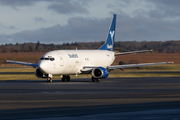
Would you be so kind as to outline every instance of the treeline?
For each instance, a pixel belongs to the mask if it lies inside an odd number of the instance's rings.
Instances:
[[[149,41],[151,42],[144,41],[140,42],[134,41],[120,42],[116,42],[114,48],[115,49],[118,51],[125,51],[140,50],[148,50],[152,49],[155,53],[180,53],[180,40],[178,41],[164,41],[166,42],[158,41]]]
[[[26,43],[20,44],[18,43],[14,44],[10,44],[0,45],[0,53],[20,52],[47,52],[53,50],[74,49],[97,49],[102,45],[104,44],[104,41],[100,42],[92,42],[88,43],[84,42],[64,43],[59,45],[49,44],[43,44],[38,41],[37,43]],[[123,42],[119,41],[114,43],[114,50],[117,51],[122,52],[126,51],[143,50],[148,50],[153,49],[155,53],[180,53],[180,41],[167,41],[163,42],[159,41],[149,41],[151,42],[144,41],[140,42],[134,41],[129,41]]]

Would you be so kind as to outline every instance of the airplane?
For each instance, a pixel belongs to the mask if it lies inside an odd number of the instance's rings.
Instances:
[[[92,74],[92,79],[91,77],[92,82],[98,82],[101,80],[99,79],[104,79],[108,77],[110,71],[112,70],[119,69],[124,70],[124,68],[130,68],[134,67],[138,68],[142,66],[154,65],[158,65],[162,64],[173,63],[171,62],[149,63],[136,64],[116,65],[112,65],[117,55],[121,55],[137,53],[148,52],[152,51],[153,50],[148,50],[134,51],[117,53],[113,51],[114,45],[115,34],[116,20],[116,14],[114,14],[112,20],[108,34],[107,38],[105,42],[99,49],[95,50],[56,50],[45,53],[40,59],[38,64],[34,63],[31,63],[16,61],[7,60],[7,63],[19,64],[22,65],[31,66],[35,68],[36,68],[35,75],[39,78],[47,78],[47,82],[52,82],[52,79],[54,75],[60,75],[63,77],[61,78],[63,82],[65,81],[69,82],[70,80],[70,75],[88,74]]]

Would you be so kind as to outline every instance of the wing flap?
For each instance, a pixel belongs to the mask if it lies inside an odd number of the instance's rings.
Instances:
[[[148,52],[152,52],[154,50],[143,50],[139,51],[133,51],[127,52],[115,53],[115,56],[120,55],[130,54],[137,53],[141,53]]]
[[[38,64],[34,63],[30,63],[26,62],[15,61],[7,60],[7,63],[10,63],[23,65],[35,67],[38,67]]]
[[[165,64],[172,63],[174,62],[161,62],[159,63],[150,63],[136,64],[132,64],[124,65],[120,65],[108,66],[108,69],[113,70],[114,69],[118,69],[131,68],[139,67],[143,66],[156,65],[160,65]]]

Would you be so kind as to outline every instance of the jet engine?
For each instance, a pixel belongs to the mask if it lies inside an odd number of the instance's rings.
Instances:
[[[102,67],[97,67],[99,68],[94,68],[92,71],[92,76],[95,78],[107,78],[109,74],[108,70]]]
[[[39,78],[47,78],[47,75],[41,72],[41,71],[38,67],[35,72],[35,75]]]

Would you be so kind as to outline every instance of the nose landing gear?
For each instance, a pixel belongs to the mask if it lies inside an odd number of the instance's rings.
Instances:
[[[52,79],[53,75],[51,74],[47,74],[47,81],[48,83],[52,83]]]
[[[48,83],[52,83],[52,78],[48,77],[47,76],[47,81]]]

